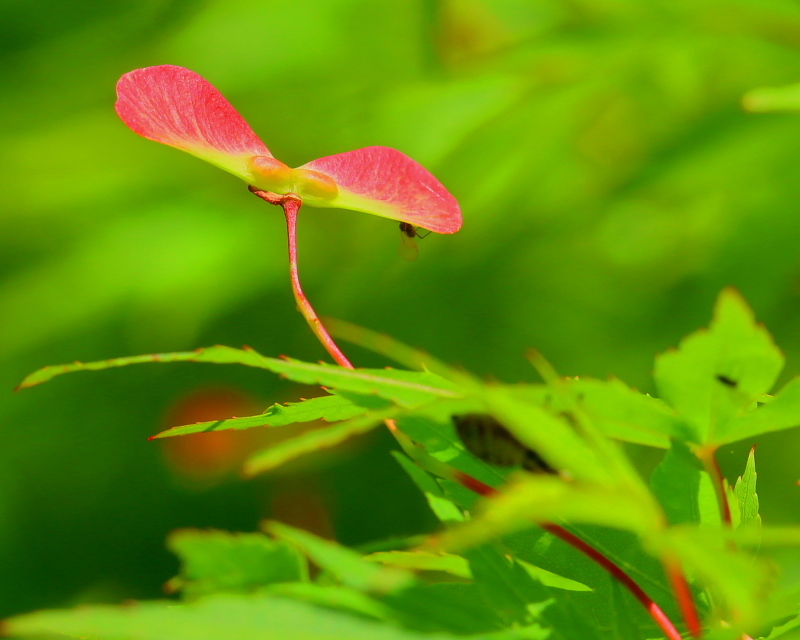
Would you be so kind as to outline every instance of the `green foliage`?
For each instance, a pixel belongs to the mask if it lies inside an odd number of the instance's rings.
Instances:
[[[220,592],[245,593],[261,587],[275,583],[297,582],[308,578],[304,560],[293,547],[275,541],[261,534],[232,534],[219,531],[178,530],[171,533],[166,544],[182,561],[181,574],[169,582],[171,590],[181,591],[188,600]]]
[[[780,353],[738,293],[726,289],[718,300],[711,326],[684,339],[678,349],[657,357],[655,375],[663,400],[641,394],[618,380],[569,379],[558,376],[539,356],[534,361],[545,377],[545,384],[486,384],[439,364],[438,371],[357,370],[267,358],[252,351],[216,347],[187,353],[119,359],[46,368],[25,379],[28,387],[65,372],[155,361],[193,360],[257,366],[302,382],[329,385],[330,395],[273,407],[260,416],[179,427],[158,435],[171,436],[234,425],[272,427],[324,418],[332,424],[287,439],[256,454],[244,465],[247,474],[267,470],[301,454],[331,446],[395,417],[403,451],[397,458],[445,529],[428,537],[403,540],[368,555],[279,522],[264,522],[262,535],[184,530],[173,533],[167,544],[182,559],[181,573],[169,583],[182,596],[183,604],[150,603],[127,608],[106,607],[29,614],[8,621],[10,631],[23,637],[52,632],[76,634],[99,640],[126,638],[205,640],[238,615],[225,637],[288,637],[290,616],[300,616],[293,637],[346,637],[407,638],[464,636],[476,638],[598,638],[612,636],[626,640],[660,637],[664,633],[628,591],[635,582],[677,623],[681,613],[672,590],[676,574],[688,576],[695,605],[712,637],[735,637],[767,628],[796,585],[777,585],[773,568],[758,548],[800,547],[800,528],[761,527],[754,449],[733,489],[715,470],[714,452],[717,445],[790,426],[795,384],[791,382],[775,399],[767,396],[784,362]],[[490,414],[559,473],[535,474],[495,467],[469,454],[458,437],[450,416],[476,410]],[[668,448],[647,486],[616,440]],[[612,579],[586,555],[588,547],[626,573],[627,578]],[[425,357],[403,346],[397,357],[406,361]],[[395,343],[369,338],[391,355]]]
[[[752,312],[736,291],[726,290],[721,295],[715,308],[714,318],[708,330],[701,330],[684,339],[678,348],[661,355],[656,360],[654,376],[660,394],[691,426],[691,442],[717,445],[741,439],[741,432],[737,424],[739,417],[754,406],[757,400],[772,388],[785,360],[766,330],[757,324]]]
[[[172,428],[155,435],[153,439],[229,429],[240,430],[263,426],[276,427],[317,420],[332,422],[348,419],[366,412],[368,408],[360,406],[340,395],[334,394],[306,400],[298,403],[274,404],[261,415],[215,421],[201,422],[191,425],[184,425]]]
[[[217,595],[177,607],[171,602],[155,602],[138,604],[124,608],[106,607],[89,607],[71,612],[47,611],[20,617],[8,623],[7,631],[22,636],[38,636],[55,633],[75,636],[121,640],[174,640],[178,638],[189,640],[304,640],[350,640],[361,637],[379,640],[415,640],[426,636],[417,633],[379,624],[304,603],[268,595],[252,596]],[[442,640],[451,639],[455,636],[441,636]]]
[[[743,475],[738,478],[734,489],[735,497],[738,502],[740,517],[739,527],[761,527],[761,518],[759,514],[759,503],[758,496],[756,492],[756,483],[757,475],[755,467],[755,448],[752,448],[749,454],[746,466]]]

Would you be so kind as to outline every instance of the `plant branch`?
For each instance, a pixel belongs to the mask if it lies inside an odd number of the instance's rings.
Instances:
[[[337,363],[346,368],[353,369],[353,366],[327,331],[303,291],[299,276],[297,250],[297,216],[302,203],[301,199],[293,194],[281,195],[256,189],[251,186],[250,191],[271,204],[281,205],[286,216],[291,281],[293,293],[299,310],[316,336],[324,347]]]
[[[301,199],[293,194],[281,195],[256,189],[250,185],[250,191],[270,204],[280,205],[286,215],[292,288],[298,308],[321,343],[338,364],[349,369],[355,368],[327,331],[303,291],[299,277],[297,253],[297,215],[302,203]],[[583,540],[558,525],[546,523],[543,528],[585,555],[605,569],[626,588],[645,608],[665,634],[668,640],[682,640],[681,635],[665,613],[623,569]],[[436,461],[437,473],[454,480],[466,488],[482,496],[492,495],[498,493],[496,489],[444,463]],[[417,447],[409,437],[399,430],[394,420],[384,420],[385,424],[405,452],[414,459],[418,459]]]

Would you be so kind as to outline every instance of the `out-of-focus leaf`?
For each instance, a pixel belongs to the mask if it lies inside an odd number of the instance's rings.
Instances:
[[[797,640],[800,636],[800,616],[796,616],[778,626],[774,627],[765,640],[776,640],[780,638],[782,640]]]
[[[177,426],[155,435],[151,439],[163,438],[201,432],[219,431],[229,429],[240,430],[263,426],[272,427],[283,426],[300,422],[307,422],[321,419],[330,422],[345,420],[364,413],[368,410],[343,397],[336,395],[330,395],[313,398],[296,403],[274,404],[262,414],[253,416]]]
[[[779,393],[766,404],[733,419],[729,426],[730,441],[750,439],[760,434],[782,430],[800,425],[800,378],[795,378],[790,381],[781,389]]]
[[[694,442],[716,445],[739,439],[731,433],[731,422],[736,416],[752,407],[758,397],[768,392],[773,385],[783,365],[784,359],[766,329],[756,323],[752,310],[736,291],[727,288],[719,297],[710,327],[696,332],[681,341],[680,346],[657,357],[654,376],[661,396],[690,424]]]
[[[463,578],[471,578],[468,561],[459,555],[443,553],[437,554],[424,551],[391,551],[389,552],[378,552],[364,556],[364,560],[374,561],[384,565],[417,571],[439,571]]]
[[[327,328],[332,335],[389,358],[411,369],[419,369],[428,370],[452,381],[456,382],[464,378],[467,374],[455,370],[427,353],[404,344],[389,335],[376,332],[336,318],[327,318],[325,322]]]
[[[527,475],[506,486],[501,493],[483,500],[472,520],[452,528],[440,537],[441,548],[450,551],[459,551],[530,526],[534,523],[564,522],[571,523],[596,524],[630,531],[646,537],[658,528],[659,514],[651,503],[641,501],[638,497],[618,487],[566,482],[558,478]]]
[[[800,83],[776,87],[766,87],[754,89],[746,93],[743,99],[743,105],[748,111],[755,112],[792,111],[800,110]]]
[[[152,602],[121,606],[93,606],[70,610],[43,611],[16,617],[5,623],[7,632],[23,637],[58,634],[102,640],[246,640],[350,640],[354,638],[368,638],[376,640],[420,640],[426,636],[392,626],[376,623],[341,613],[276,596],[251,596],[219,595],[205,598],[189,604],[177,605],[173,602]],[[440,640],[455,640],[454,636],[442,635]]]
[[[700,523],[700,516],[698,498],[702,468],[702,464],[683,441],[673,440],[672,445],[654,471],[651,480],[652,489],[664,509],[670,524],[674,525],[686,523]]]
[[[190,361],[220,364],[240,364],[269,370],[301,383],[322,385],[365,394],[376,394],[401,404],[420,404],[438,397],[457,398],[462,395],[451,383],[431,373],[393,370],[346,369],[331,365],[307,363],[291,359],[277,359],[264,356],[249,348],[239,349],[219,345],[192,351],[124,357],[86,363],[79,362],[42,368],[26,377],[18,387],[25,388],[46,382],[56,376],[75,371],[90,370],[99,370],[141,363]]]
[[[381,593],[394,591],[413,582],[413,575],[400,569],[382,567],[373,562],[367,561],[358,553],[331,541],[325,540],[307,532],[270,520],[263,525],[266,531],[277,538],[288,542],[296,546],[315,564],[332,575],[343,584],[358,590]]]
[[[568,381],[568,385],[573,391],[581,407],[606,437],[654,447],[668,448],[671,437],[685,436],[685,426],[676,413],[661,400],[639,392],[617,379],[613,379],[606,381],[587,378],[580,378]]]
[[[532,578],[544,585],[556,589],[571,591],[578,591],[589,592],[593,590],[590,587],[584,584],[557,574],[519,559],[515,558],[518,564],[526,570]]]
[[[365,433],[380,425],[383,420],[393,418],[400,410],[396,406],[380,411],[375,411],[324,427],[307,431],[295,437],[274,444],[250,456],[245,462],[243,469],[244,475],[251,476],[271,470],[297,457],[322,449],[334,446],[356,435]]]
[[[609,605],[609,609],[614,638],[621,640],[637,640],[651,637],[652,630],[644,627],[640,623],[640,618],[635,615],[634,603],[630,602],[630,594],[615,580],[611,580],[611,597]]]
[[[608,460],[600,460],[597,454],[584,439],[580,437],[567,418],[563,419],[554,415],[537,404],[530,402],[519,392],[512,387],[486,387],[482,394],[491,412],[518,440],[541,456],[553,469],[566,470],[576,478],[583,480],[613,483]]]
[[[505,474],[499,469],[492,467],[468,453],[456,434],[449,411],[434,411],[435,407],[431,407],[431,411],[423,415],[416,413],[398,418],[398,424],[401,430],[416,442],[422,445],[427,453],[435,458],[452,466],[492,486],[496,486],[504,480]]]
[[[503,621],[491,603],[487,602],[479,586],[473,583],[455,582],[440,582],[431,584],[416,584],[402,590],[385,595],[381,600],[396,612],[403,625],[421,631],[432,633],[476,634],[502,630],[504,626]]]
[[[735,549],[729,542],[732,536],[727,527],[714,525],[692,526],[683,525],[670,528],[661,534],[658,540],[653,537],[654,552],[678,559],[686,570],[711,591],[719,614],[725,619],[735,619],[747,629],[767,622],[762,617],[765,610],[764,602],[774,588],[772,571],[767,564],[744,551]]]
[[[738,500],[740,515],[739,527],[750,527],[754,526],[757,528],[761,526],[761,518],[759,514],[759,499],[756,491],[757,475],[755,467],[755,446],[750,451],[743,475],[738,478],[734,490],[735,496]]]
[[[537,620],[537,608],[528,606],[535,603],[544,604],[548,599],[548,592],[511,558],[500,553],[497,548],[490,544],[477,547],[468,551],[465,555],[469,560],[470,569],[476,584],[483,593],[485,598],[502,619],[506,627],[517,625],[529,625]]]
[[[316,605],[349,612],[384,621],[394,621],[395,616],[391,610],[383,604],[355,589],[340,585],[323,585],[307,582],[274,583],[265,589],[268,593]]]
[[[187,598],[195,598],[220,592],[247,592],[270,584],[300,581],[307,578],[307,569],[304,557],[291,545],[271,539],[263,534],[255,533],[231,533],[220,531],[206,531],[186,529],[172,532],[167,541],[168,548],[181,558],[181,574],[170,581],[170,587],[182,591]]]
[[[574,548],[549,532],[536,528],[502,537],[502,543],[515,557],[535,564],[591,587],[593,591],[589,604],[596,619],[604,626],[612,626],[613,620],[607,604],[612,597],[610,583],[611,579],[605,571]],[[649,596],[653,598],[672,619],[677,619],[681,616],[675,604],[673,592],[660,562],[642,548],[641,543],[634,534],[624,531],[589,525],[569,525],[567,529],[601,552],[627,572],[636,582],[644,587]],[[634,608],[635,615],[639,616],[639,625],[653,624],[651,618],[641,609]],[[658,636],[658,631],[653,625],[652,637]]]
[[[477,585],[482,591],[487,601],[503,616],[506,626],[529,625],[533,622],[538,622],[551,629],[555,638],[600,638],[603,634],[585,610],[589,594],[557,592],[536,581],[518,562],[492,545],[484,545],[466,553]]]
[[[432,476],[403,454],[397,452],[393,452],[394,457],[416,485],[422,492],[435,516],[442,522],[462,522],[465,518],[464,514],[453,502],[446,498],[441,487]]]

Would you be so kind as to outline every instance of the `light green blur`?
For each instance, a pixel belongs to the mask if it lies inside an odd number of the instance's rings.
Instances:
[[[709,320],[717,292],[731,284],[742,292],[788,357],[783,381],[800,370],[800,112],[793,112],[800,75],[800,5],[791,0],[164,0],[44,2],[36,7],[12,1],[0,9],[3,84],[0,89],[0,359],[0,616],[47,606],[157,596],[176,566],[161,542],[172,528],[192,526],[255,530],[260,517],[280,518],[292,495],[321,496],[322,524],[348,544],[425,531],[433,520],[387,450],[393,446],[384,433],[268,481],[244,482],[233,472],[212,483],[185,478],[147,437],[166,428],[176,401],[202,389],[246,397],[252,412],[314,393],[262,372],[191,363],[72,375],[13,396],[10,391],[30,371],[45,365],[225,344],[314,361],[326,357],[296,311],[289,286],[281,212],[249,194],[240,180],[190,156],[136,136],[119,121],[113,109],[115,81],[132,68],[169,63],[191,68],[210,80],[236,106],[279,159],[294,167],[319,157],[373,145],[394,146],[429,168],[461,201],[465,223],[459,234],[422,238],[417,262],[402,261],[397,222],[349,211],[307,208],[300,213],[300,261],[306,292],[319,312],[384,332],[483,376],[509,381],[536,379],[524,351],[535,346],[565,375],[618,376],[642,390],[652,390],[652,357]],[[791,431],[760,439],[756,457],[762,518],[772,524],[796,522],[799,434]],[[731,479],[743,473],[749,442],[720,451],[721,465]],[[379,357],[344,346],[358,366],[384,366]],[[643,470],[657,459],[642,451]]]

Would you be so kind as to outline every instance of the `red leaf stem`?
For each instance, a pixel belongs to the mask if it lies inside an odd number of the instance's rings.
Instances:
[[[645,608],[656,623],[664,632],[668,640],[683,640],[680,633],[663,610],[658,606],[636,582],[635,580],[609,558],[577,536],[556,524],[544,523],[541,527],[582,553],[599,565],[622,584]],[[480,495],[485,496],[497,495],[498,490],[462,472],[457,472],[456,479],[463,486]],[[693,621],[697,619],[692,600]],[[678,575],[683,579],[683,574],[678,571]]]
[[[703,634],[703,628],[697,610],[694,598],[685,575],[678,564],[674,562],[665,562],[665,569],[688,629],[693,638],[701,638]]]
[[[727,493],[725,486],[725,480],[716,458],[716,448],[712,446],[697,447],[695,452],[697,456],[703,464],[712,481],[718,501],[722,522],[728,526],[732,526],[732,518],[730,506]]]

